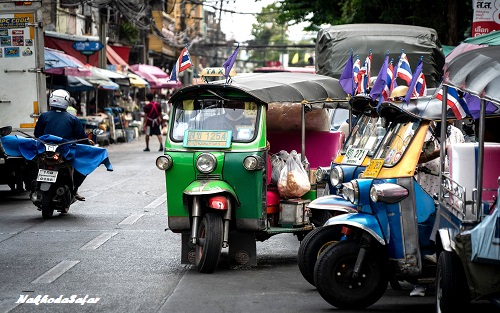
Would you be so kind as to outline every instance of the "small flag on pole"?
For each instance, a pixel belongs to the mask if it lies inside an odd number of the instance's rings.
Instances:
[[[175,63],[170,75],[170,81],[178,81],[178,79],[179,73],[191,67],[192,65],[191,59],[189,53],[187,49],[187,47],[185,47],[181,52],[181,53],[176,63]]]
[[[238,45],[229,58],[224,62],[223,66],[225,70],[225,73],[224,73],[226,80],[230,77],[230,72],[236,60],[239,48],[239,43]]]

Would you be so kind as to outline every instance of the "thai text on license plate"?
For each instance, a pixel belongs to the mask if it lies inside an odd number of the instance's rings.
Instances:
[[[58,171],[48,170],[43,169],[39,169],[38,175],[37,177],[37,181],[44,182],[48,182],[55,183],[57,178]]]

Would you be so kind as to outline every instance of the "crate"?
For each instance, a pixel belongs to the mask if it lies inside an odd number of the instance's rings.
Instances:
[[[310,203],[310,200],[304,199],[288,199],[280,201],[280,208],[279,221],[278,223],[282,226],[286,227],[301,226],[309,223],[309,215],[307,211],[307,204]]]

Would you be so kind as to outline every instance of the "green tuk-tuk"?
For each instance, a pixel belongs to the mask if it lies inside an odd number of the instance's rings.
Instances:
[[[156,164],[158,168],[165,171],[168,215],[168,226],[171,231],[182,234],[182,247],[181,260],[183,264],[195,264],[200,272],[211,273],[216,269],[219,258],[224,248],[228,248],[229,261],[234,264],[256,265],[256,241],[263,241],[276,234],[289,233],[296,235],[300,241],[314,226],[308,217],[315,214],[308,211],[306,204],[316,198],[319,186],[315,184],[314,171],[320,166],[328,166],[337,153],[343,141],[343,133],[331,130],[330,123],[331,111],[338,108],[349,109],[345,93],[336,79],[320,75],[304,73],[257,73],[233,77],[231,82],[218,81],[185,87],[173,94],[170,100],[172,107],[164,154],[157,159]],[[293,192],[284,198],[279,185],[271,182],[272,165],[269,156],[285,151],[293,155],[295,150],[304,173],[295,180],[288,180],[288,186]],[[307,190],[302,189],[305,179]]]

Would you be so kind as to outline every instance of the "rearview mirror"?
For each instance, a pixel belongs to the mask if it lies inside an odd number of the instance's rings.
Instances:
[[[100,135],[104,133],[105,132],[101,129],[95,129],[91,132],[95,135]]]

